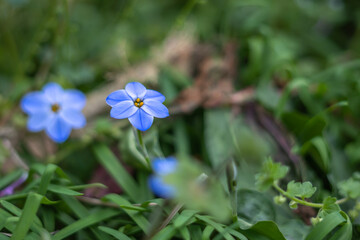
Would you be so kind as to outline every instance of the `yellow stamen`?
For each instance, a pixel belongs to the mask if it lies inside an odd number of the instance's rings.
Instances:
[[[51,106],[51,110],[56,113],[57,112],[60,110],[60,106],[58,104],[54,104]]]
[[[139,103],[141,101],[140,98],[137,98],[136,101],[137,102]]]
[[[138,107],[140,107],[144,105],[143,101],[142,103],[141,101],[138,105]]]
[[[138,103],[136,102],[133,104],[137,107],[138,107]]]

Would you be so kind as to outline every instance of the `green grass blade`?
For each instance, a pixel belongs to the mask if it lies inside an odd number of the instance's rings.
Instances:
[[[40,205],[43,196],[36,193],[29,193],[28,197],[27,198],[21,215],[18,223],[16,226],[14,233],[11,238],[13,240],[23,240],[26,235],[36,216],[36,213]]]
[[[0,204],[7,210],[16,216],[20,217],[22,213],[22,210],[9,202],[5,201],[0,201]],[[39,218],[35,215],[34,218],[34,223],[42,227],[42,224]]]
[[[103,144],[98,145],[94,146],[94,151],[99,161],[115,180],[124,191],[129,195],[131,199],[135,201],[139,199],[139,194],[137,190],[139,188],[137,184],[130,175],[120,163],[118,160],[107,146]]]
[[[100,210],[71,224],[62,229],[54,235],[52,240],[59,240],[64,239],[80,230],[95,224],[102,221],[116,216],[120,214],[120,211],[112,209],[103,209],[105,210]]]
[[[215,230],[219,232],[226,240],[235,240],[230,234],[226,232],[222,224],[217,223],[212,220],[208,217],[206,216],[196,215],[196,218],[202,221],[215,228]]]
[[[48,186],[50,183],[51,179],[55,172],[57,168],[57,166],[53,164],[48,164],[45,169],[42,175],[41,180],[38,191],[39,194],[44,195],[46,194],[48,187]]]
[[[330,239],[331,240],[351,240],[352,238],[352,233],[353,233],[351,220],[350,219],[346,214],[345,212],[340,212],[346,219],[346,221],[337,231]]]
[[[138,213],[138,211],[131,210],[127,208],[122,208],[137,224],[146,234],[149,229],[150,224],[148,221],[144,216]],[[127,206],[131,207],[132,206],[131,203],[119,195],[115,194],[108,194],[110,195],[106,195],[105,198],[106,199],[119,205],[119,207],[123,206]]]
[[[54,193],[66,195],[73,196],[80,196],[84,194],[76,191],[75,191],[63,186],[51,184],[49,184],[47,190]]]
[[[131,238],[130,238],[123,233],[114,229],[107,227],[101,226],[97,227],[102,231],[110,235],[119,240],[131,240]]]
[[[306,240],[321,240],[325,238],[332,230],[342,223],[343,223],[347,220],[339,213],[341,212],[336,212],[329,214],[319,223],[313,228],[306,238]]]
[[[62,198],[64,201],[68,206],[75,214],[75,215],[81,219],[86,217],[90,214],[87,208],[83,205],[77,199],[73,197],[62,195]],[[97,229],[93,227],[90,227],[91,232],[95,235],[97,239],[104,240],[108,239],[102,232]]]

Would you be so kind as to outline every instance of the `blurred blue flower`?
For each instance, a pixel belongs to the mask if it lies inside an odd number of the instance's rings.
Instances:
[[[135,82],[129,82],[125,87],[125,89],[115,91],[108,96],[105,102],[112,107],[110,114],[110,116],[117,119],[121,119],[128,118],[130,122],[133,126],[139,130],[144,131],[150,128],[153,122],[154,117],[160,118],[164,118],[169,116],[169,112],[165,105],[161,104],[165,101],[165,96],[158,92],[154,90],[147,90],[141,83]]]
[[[30,116],[27,123],[27,127],[30,131],[37,132],[43,130],[45,130],[48,136],[57,143],[63,143],[69,136],[72,128],[83,128],[86,124],[86,120],[81,111],[85,105],[86,101],[86,97],[82,92],[73,89],[67,90],[63,90],[61,86],[55,83],[48,83],[43,87],[42,91],[30,92],[23,97],[21,101],[21,109]]]
[[[168,184],[165,183],[163,178],[167,175],[173,173],[176,169],[178,164],[177,160],[173,157],[169,157],[164,159],[158,158],[157,158],[152,161],[152,168],[154,172],[154,174],[150,176],[148,181],[150,189],[152,190],[155,195],[165,198],[173,198],[176,193],[176,189],[172,186]]]

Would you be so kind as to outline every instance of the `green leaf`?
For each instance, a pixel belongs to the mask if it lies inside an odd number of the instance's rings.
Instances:
[[[298,88],[307,88],[309,84],[307,79],[298,78],[293,80],[286,86],[286,87],[283,92],[279,101],[278,102],[275,113],[276,118],[278,118],[281,116],[290,96],[290,93],[294,90]]]
[[[322,115],[316,115],[307,122],[301,131],[300,138],[301,142],[304,143],[308,141],[317,136],[322,136],[323,131],[325,128],[327,123],[325,119]]]
[[[75,191],[63,186],[50,184],[48,186],[48,191],[50,191],[54,193],[62,194],[72,196],[80,196],[84,194],[79,192]]]
[[[299,182],[295,182],[294,180],[290,182],[289,182],[287,186],[287,193],[291,195],[293,197],[298,197],[302,199],[306,198],[310,198],[315,192],[316,191],[316,187],[313,187],[311,182],[305,182],[301,183]]]
[[[119,161],[107,146],[103,144],[99,144],[99,145],[94,146],[94,151],[99,161],[110,174],[119,185],[131,198],[132,200],[136,201],[138,198],[139,194],[137,191],[138,187],[136,183],[130,175],[120,163]]]
[[[304,143],[301,149],[301,154],[303,155],[307,154],[307,153],[311,155],[318,165],[324,172],[328,172],[329,169],[330,159],[327,145],[323,137],[315,137],[308,141],[308,142]]]
[[[243,219],[252,224],[260,221],[271,220],[276,220],[276,214],[275,209],[273,203],[267,198],[265,194],[252,190],[242,189],[238,191],[237,198],[238,199],[237,206],[237,212],[239,217]]]
[[[110,235],[119,240],[131,240],[131,238],[130,238],[123,233],[121,232],[108,227],[101,226],[97,227],[102,231]]]
[[[152,239],[161,240],[167,240],[172,239],[172,237],[176,234],[176,230],[172,225],[168,225],[155,235]]]
[[[328,197],[325,198],[323,202],[323,206],[319,213],[319,217],[325,218],[324,217],[327,215],[334,212],[340,212],[341,209],[340,208],[338,204],[336,204],[336,198],[328,196]]]
[[[274,163],[272,159],[268,158],[263,164],[262,168],[260,173],[255,176],[256,180],[256,184],[259,189],[261,190],[265,190],[269,188],[273,183],[273,182],[282,178],[285,177],[289,169],[287,166],[280,165],[282,164],[280,163]]]
[[[111,209],[102,209],[104,210],[99,210],[85,217],[84,217],[77,221],[67,226],[59,231],[53,236],[52,240],[59,240],[64,239],[80,230],[95,224],[103,221],[104,220],[114,217],[120,214],[121,213],[117,210]]]
[[[239,226],[242,230],[246,230],[243,233],[247,236],[249,232],[251,235],[258,236],[256,235],[265,236],[271,240],[286,240],[285,238],[274,221],[261,221],[254,224],[250,224],[239,218],[238,219]],[[256,239],[258,238],[253,238]]]
[[[339,212],[334,212],[330,214],[329,214],[320,222],[312,229],[306,238],[306,240],[322,240],[338,226],[341,224],[346,222],[348,220]]]
[[[339,189],[341,194],[347,197],[349,197],[353,199],[356,199],[360,197],[360,181],[354,180],[353,178],[349,178],[348,180],[340,182],[338,185]]]
[[[202,240],[206,240],[211,239],[211,235],[212,235],[215,229],[213,226],[209,225],[207,225],[204,230],[202,234]]]
[[[281,119],[284,124],[287,128],[287,129],[293,133],[298,133],[299,129],[302,129],[306,124],[309,119],[310,118],[306,115],[296,112],[286,112],[281,115]]]
[[[216,168],[233,153],[233,146],[230,136],[230,131],[229,127],[230,123],[230,112],[227,108],[225,109],[207,110],[204,117],[205,125],[205,129],[204,133],[205,144],[210,160],[212,164],[213,168]]]
[[[346,222],[343,224],[342,225],[330,239],[331,240],[351,240],[352,238],[352,224],[349,217],[343,212],[341,210],[340,214],[346,219]]]
[[[11,238],[13,240],[23,240],[26,235],[36,216],[36,213],[40,205],[43,196],[36,193],[29,193],[28,197],[27,198],[21,215],[19,221],[16,226],[14,233]]]
[[[146,234],[149,229],[150,225],[150,224],[146,218],[142,215],[138,213],[139,212],[132,210],[127,209],[129,208],[123,208],[123,209],[138,225]],[[115,194],[109,194],[104,197],[104,199],[106,199],[110,201],[119,205],[119,207],[124,206],[132,207],[132,204],[128,201],[119,195]]]

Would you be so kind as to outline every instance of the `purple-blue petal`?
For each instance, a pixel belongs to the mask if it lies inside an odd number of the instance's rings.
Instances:
[[[135,106],[133,101],[131,100],[129,101],[124,101],[120,102],[115,106],[111,109],[110,114],[111,117],[118,119],[122,119],[130,117],[136,113],[139,109],[139,108]]]
[[[45,111],[47,112],[40,112],[33,114],[30,115],[27,123],[27,127],[29,131],[36,132],[43,130],[52,120],[55,117],[53,113],[49,111]]]
[[[48,83],[43,87],[43,91],[49,102],[54,104],[57,103],[57,104],[62,102],[64,91],[60,85],[56,83]]]
[[[125,87],[125,89],[127,93],[133,100],[134,101],[138,98],[143,99],[147,91],[146,89],[141,83],[137,82],[129,82]]]
[[[129,118],[130,123],[136,128],[139,130],[144,131],[148,130],[151,126],[153,122],[153,116],[150,115],[143,111],[141,107],[135,114],[130,117]]]
[[[46,126],[46,132],[50,138],[54,141],[58,143],[61,143],[65,141],[69,137],[71,130],[71,126],[63,119],[59,115],[55,115],[57,116]]]
[[[154,194],[160,197],[165,198],[170,198],[174,197],[176,193],[176,189],[172,186],[165,183],[164,182],[162,177],[154,175],[153,175],[149,177],[148,182],[150,188]]]
[[[81,112],[81,111],[74,109],[68,108],[60,111],[60,115],[71,127],[76,128],[81,128],[85,126],[86,124],[86,120],[84,116]]]
[[[32,92],[27,94],[22,98],[22,99],[20,104],[23,111],[28,114],[31,114],[39,112],[43,112],[49,109],[50,109],[50,103],[46,97],[45,96],[43,92]]]
[[[126,91],[122,89],[123,90],[118,90],[109,94],[107,98],[106,99],[106,103],[111,106],[113,107],[120,102],[124,101],[128,101],[129,100],[133,101],[131,97],[128,95]]]
[[[62,108],[68,109],[69,108],[78,110],[82,110],[84,107],[86,103],[86,98],[85,94],[78,90],[72,89],[68,89],[70,90],[64,90],[62,95],[60,104]]]
[[[155,100],[155,101],[151,99],[146,99],[144,100],[144,104],[142,107],[143,110],[150,115],[151,115],[158,118],[164,118],[169,116],[169,112],[166,106],[164,105],[160,102]]]
[[[145,96],[144,95],[144,100],[147,99],[155,100],[161,102],[162,104],[165,100],[165,96],[160,93],[160,92],[153,90],[147,90]]]
[[[168,157],[166,158],[157,158],[153,159],[151,164],[154,172],[159,175],[166,175],[171,173],[175,171],[177,167],[178,163],[175,157]]]

